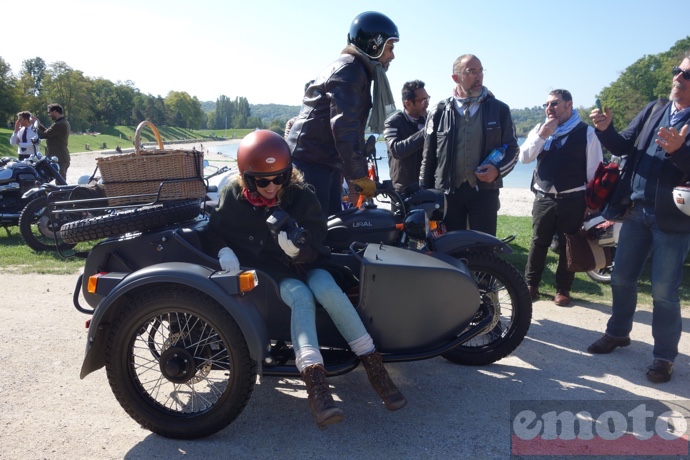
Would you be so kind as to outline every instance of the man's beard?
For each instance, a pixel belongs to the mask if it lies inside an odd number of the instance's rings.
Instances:
[[[668,99],[674,102],[679,102],[680,98],[679,92],[685,90],[686,88],[685,84],[678,82],[674,82]]]

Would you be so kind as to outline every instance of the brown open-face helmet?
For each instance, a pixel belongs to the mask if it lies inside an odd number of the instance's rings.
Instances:
[[[271,130],[256,130],[243,138],[238,146],[237,157],[238,170],[244,181],[247,189],[252,192],[256,192],[256,183],[255,178],[265,176],[285,176],[283,187],[288,186],[292,172],[291,153],[287,144],[283,137]]]

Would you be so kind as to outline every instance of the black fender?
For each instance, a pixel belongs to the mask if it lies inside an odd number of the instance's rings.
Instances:
[[[130,274],[122,273],[122,279],[99,303],[95,310],[89,326],[85,355],[80,375],[82,379],[92,372],[105,366],[104,350],[110,326],[119,313],[127,304],[118,301],[124,296],[134,291],[154,285],[170,284],[187,286],[200,291],[214,299],[230,313],[240,328],[245,338],[251,358],[258,362],[262,361],[270,343],[269,336],[265,321],[249,296],[239,294],[237,277],[227,272],[221,272],[200,265],[181,262],[170,262],[148,266]]]
[[[473,230],[456,230],[441,235],[431,240],[429,246],[432,251],[447,254],[451,254],[460,251],[475,249],[492,249],[500,254],[508,255],[513,252],[508,244],[492,235]]]

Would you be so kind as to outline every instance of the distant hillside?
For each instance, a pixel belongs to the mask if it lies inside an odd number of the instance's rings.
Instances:
[[[285,122],[299,113],[300,106],[294,106],[275,104],[249,104],[251,116],[255,117],[259,117],[266,126],[270,125],[271,122],[275,120],[281,120]],[[215,101],[201,101],[201,107],[204,112],[208,113],[215,110],[216,105]]]

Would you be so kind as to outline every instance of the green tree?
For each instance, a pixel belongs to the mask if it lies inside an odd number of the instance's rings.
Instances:
[[[35,57],[35,58],[22,61],[22,69],[20,78],[26,76],[29,81],[30,79],[30,87],[26,89],[35,97],[41,94],[43,87],[43,79],[45,78],[46,68],[46,63],[41,57]]]
[[[2,120],[3,125],[14,121],[16,113],[19,111],[19,96],[16,79],[13,75],[9,64],[0,57],[0,120]]]
[[[47,103],[55,102],[60,103],[63,107],[65,117],[69,120],[71,127],[73,131],[81,131],[89,129],[93,120],[93,113],[91,109],[91,82],[84,76],[83,72],[74,70],[61,60],[50,65],[46,73],[44,97]]]
[[[204,121],[204,117],[199,100],[195,97],[191,97],[188,93],[171,91],[168,94],[165,100],[165,105],[169,113],[174,121],[174,125],[183,128],[198,129]]]

